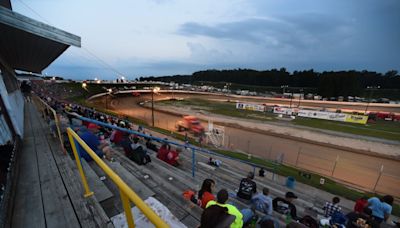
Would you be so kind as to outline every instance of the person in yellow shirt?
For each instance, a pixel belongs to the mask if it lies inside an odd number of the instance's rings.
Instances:
[[[213,205],[218,205],[224,207],[226,207],[228,210],[228,214],[235,216],[235,220],[234,221],[230,226],[232,228],[239,228],[243,227],[243,216],[241,212],[234,206],[230,204],[226,204],[227,201],[229,197],[229,195],[226,189],[221,189],[217,194],[217,201],[212,200],[207,203],[206,208],[207,208]]]

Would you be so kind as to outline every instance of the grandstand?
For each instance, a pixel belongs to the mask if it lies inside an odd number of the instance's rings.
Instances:
[[[0,227],[108,227],[133,226],[133,222],[139,227],[147,227],[149,221],[158,227],[199,227],[202,209],[183,197],[182,193],[189,189],[197,191],[204,179],[209,178],[216,180],[217,190],[224,188],[230,192],[230,202],[240,209],[251,207],[249,202],[234,198],[240,181],[249,172],[259,168],[258,165],[222,156],[175,139],[165,140],[166,135],[147,129],[146,134],[132,130],[139,127],[131,122],[132,129],[118,127],[81,115],[73,115],[75,120],[89,122],[111,129],[115,129],[144,138],[150,138],[157,147],[166,142],[182,149],[180,167],[174,167],[156,158],[157,151],[148,150],[152,162],[145,165],[139,165],[127,157],[121,147],[112,144],[114,161],[103,160],[94,154],[70,125],[62,120],[68,104],[63,104],[51,97],[47,100],[41,99],[39,90],[31,97],[28,92],[25,100],[14,70],[40,73],[70,46],[80,47],[80,38],[76,36],[13,12],[9,1],[1,0],[0,5],[0,58],[1,80],[0,115],[1,170]],[[293,190],[285,186],[286,178],[275,174],[269,169],[266,177],[255,177],[259,192],[264,187],[269,187],[272,197],[284,197],[286,191],[294,191],[300,198],[295,202],[300,216],[310,215],[316,219],[323,213],[321,209],[324,203],[331,200],[333,195],[299,183],[297,188]],[[80,144],[94,161],[87,162],[78,155],[83,151],[77,151],[76,144]],[[207,164],[210,156],[217,157],[223,162],[219,168]],[[352,210],[354,202],[343,199],[341,205],[345,213]],[[274,212],[273,216],[279,220],[280,225],[285,226],[286,217]],[[148,219],[143,219],[137,209],[131,212],[131,207],[136,207]]]

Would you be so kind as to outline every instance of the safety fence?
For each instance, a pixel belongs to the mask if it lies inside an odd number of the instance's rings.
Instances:
[[[64,145],[64,141],[63,136],[61,131],[61,127],[59,115],[57,113],[53,108],[37,96],[33,96],[33,100],[45,119],[50,122],[50,126],[53,134],[54,132],[54,135],[56,130],[56,137],[60,140],[60,145],[62,149],[64,154],[66,154],[66,151]]]
[[[119,189],[122,203],[125,214],[127,221],[128,227],[134,227],[134,222],[132,213],[131,208],[131,202],[133,202],[142,213],[157,227],[169,227],[139,196],[106,164],[71,128],[67,128],[68,137],[72,148],[75,159],[82,181],[85,191],[84,197],[88,197],[94,194],[89,188],[86,177],[84,172],[82,166],[78,152],[76,143],[78,143],[90,156],[96,163],[116,185]]]

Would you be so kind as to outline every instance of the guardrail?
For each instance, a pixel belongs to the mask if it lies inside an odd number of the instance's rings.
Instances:
[[[35,102],[36,104],[40,106],[44,116],[46,115],[44,111],[44,109],[48,109],[46,110],[49,111],[53,114],[53,116],[57,130],[57,132],[60,143],[62,149],[64,154],[66,154],[66,150],[65,150],[63,137],[60,128],[60,121],[56,111],[54,109],[41,99],[36,96],[33,96],[33,99],[39,102]]]
[[[76,142],[87,152],[96,163],[108,176],[117,186],[119,189],[122,203],[125,214],[127,221],[128,227],[132,228],[135,226],[131,209],[131,202],[133,202],[144,215],[157,227],[170,227],[137,195],[137,194],[96,154],[71,128],[67,128],[67,132],[69,139],[78,168],[82,181],[85,191],[84,197],[88,197],[94,194],[89,188],[86,177],[83,171],[82,165],[78,154]]]

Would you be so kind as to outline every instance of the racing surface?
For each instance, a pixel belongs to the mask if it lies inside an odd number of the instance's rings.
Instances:
[[[233,151],[239,151],[255,155],[272,160],[283,159],[284,163],[314,172],[335,178],[337,180],[364,189],[393,195],[400,197],[398,189],[400,185],[400,162],[399,160],[362,154],[342,149],[334,148],[297,140],[250,131],[242,129],[225,126],[225,147]],[[119,113],[141,119],[151,125],[151,109],[141,107],[138,103],[150,100],[150,96],[143,95],[139,97],[114,97],[109,104],[111,108]],[[155,122],[155,126],[173,131],[175,131],[175,123],[182,117],[154,110]],[[203,99],[221,99],[221,96],[180,94],[173,94],[175,98],[201,97]],[[397,108],[387,108],[384,110],[398,111]],[[164,95],[159,95],[154,97],[159,100]],[[374,107],[382,111],[382,107]],[[207,124],[203,122],[203,126],[207,128]],[[327,104],[327,107],[332,107],[332,104]],[[287,101],[283,101],[278,104],[282,104]],[[245,101],[248,99],[239,99]]]

